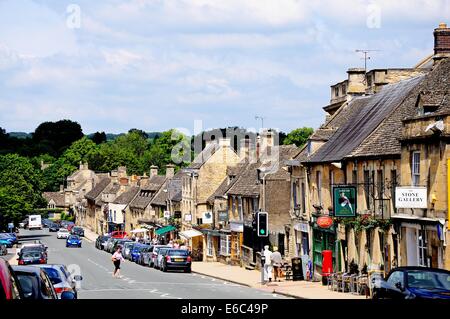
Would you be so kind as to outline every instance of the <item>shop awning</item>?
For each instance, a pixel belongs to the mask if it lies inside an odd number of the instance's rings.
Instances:
[[[194,229],[190,229],[185,231],[179,232],[179,235],[187,239],[191,239],[191,238],[199,236],[203,236],[202,232],[198,231]]]
[[[130,231],[130,233],[141,233],[146,232],[149,230],[142,228],[138,228],[140,229],[135,229]]]
[[[174,226],[170,225],[168,226],[167,226],[157,229],[155,233],[157,234],[155,235],[161,235],[171,231],[176,230],[176,228]]]

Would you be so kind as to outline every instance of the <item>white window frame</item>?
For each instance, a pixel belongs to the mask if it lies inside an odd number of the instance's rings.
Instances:
[[[419,186],[420,182],[420,155],[421,155],[419,151],[416,151],[412,152],[411,168],[412,184],[414,186]],[[417,156],[418,158],[415,157]]]
[[[429,267],[428,262],[428,254],[427,241],[427,237],[426,230],[418,229],[416,230],[417,234],[417,246],[418,254],[417,252],[418,261],[418,265],[420,266]]]
[[[317,172],[316,170],[316,178],[317,192],[319,204],[322,204],[322,171],[318,170]]]
[[[220,237],[220,255],[223,256],[230,256],[231,254],[231,235],[227,235],[223,234]]]

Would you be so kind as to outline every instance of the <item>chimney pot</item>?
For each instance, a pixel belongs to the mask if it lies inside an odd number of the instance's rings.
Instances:
[[[166,167],[166,178],[172,178],[174,175],[175,169],[175,165],[172,164],[168,164]]]
[[[154,165],[153,164],[150,168],[150,178],[154,176],[158,175],[158,167]]]

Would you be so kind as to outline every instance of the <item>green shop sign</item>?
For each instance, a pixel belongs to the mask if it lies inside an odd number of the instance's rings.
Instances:
[[[357,192],[355,186],[333,186],[333,204],[334,216],[339,217],[352,217],[356,216],[356,212]]]

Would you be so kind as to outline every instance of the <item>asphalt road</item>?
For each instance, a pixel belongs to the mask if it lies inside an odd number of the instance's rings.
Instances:
[[[39,239],[48,246],[48,263],[61,263],[67,265],[70,272],[74,271],[83,277],[78,292],[78,299],[285,299],[286,297],[213,278],[192,273],[172,272],[165,273],[155,269],[138,265],[129,261],[121,263],[121,272],[122,278],[112,278],[113,267],[110,254],[96,249],[93,243],[83,238],[82,248],[65,248],[65,239],[56,239],[56,233],[50,233],[47,229],[40,231],[36,230],[30,231],[20,229],[21,243],[30,242]]]

